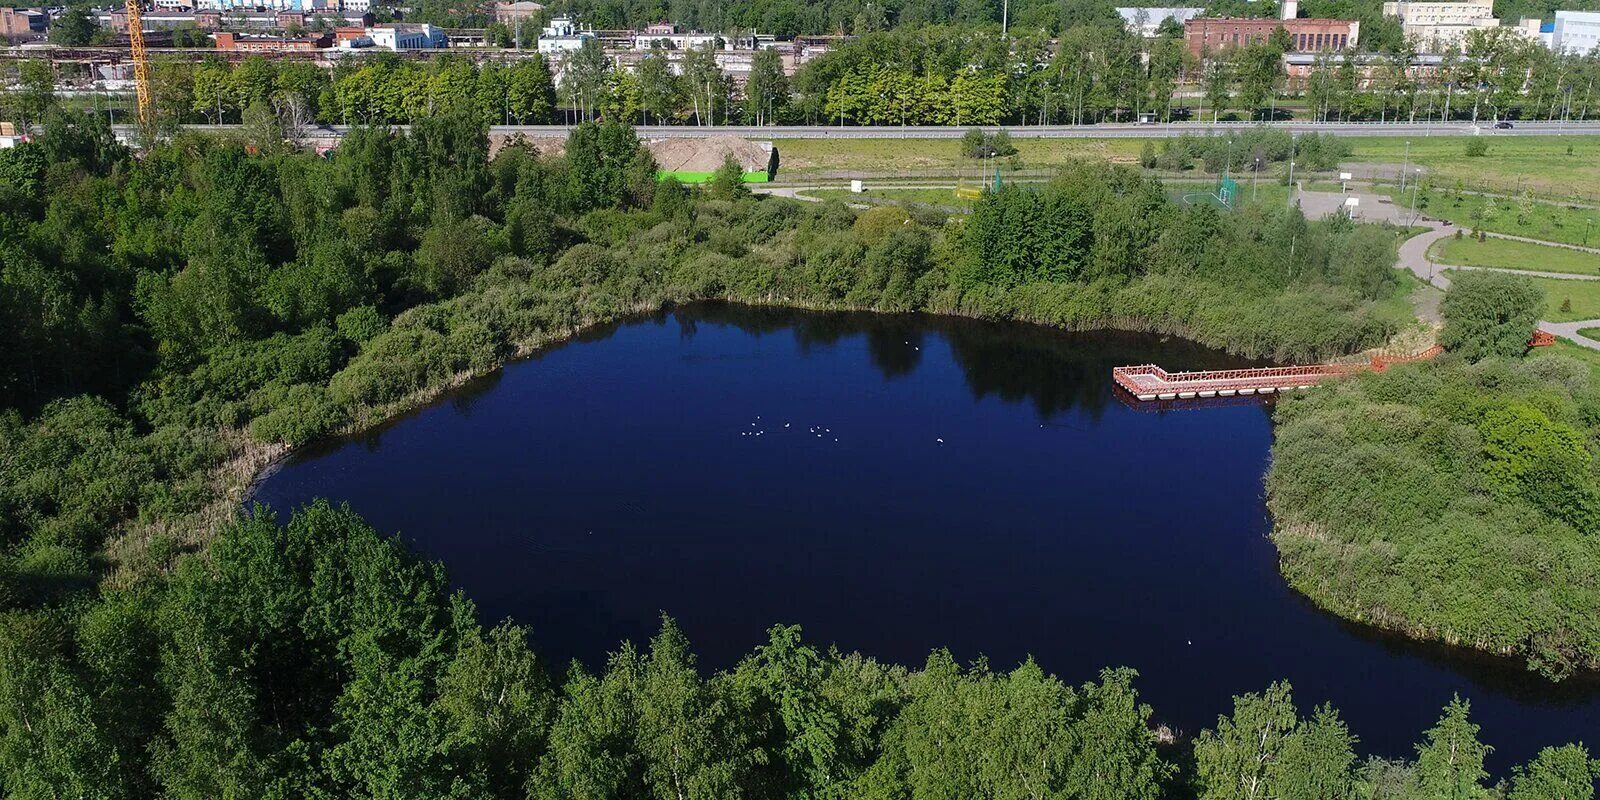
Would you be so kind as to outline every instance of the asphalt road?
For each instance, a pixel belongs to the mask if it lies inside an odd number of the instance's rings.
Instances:
[[[1471,135],[1475,131],[1494,136],[1545,135],[1600,135],[1600,121],[1586,122],[1520,122],[1510,129],[1496,129],[1488,122],[1475,126],[1470,123],[1374,123],[1256,122],[1024,126],[1004,128],[1014,138],[1165,138],[1187,132],[1205,134],[1233,132],[1264,126],[1300,133],[1315,133],[1345,136],[1396,136]],[[956,139],[965,134],[969,127],[819,126],[636,126],[639,135],[646,138],[673,138],[727,135],[757,139]],[[564,125],[492,126],[491,134],[522,134],[531,137],[564,137],[571,127]],[[307,132],[313,137],[343,135],[348,126],[329,126]],[[235,126],[188,125],[197,130],[239,128]],[[117,126],[119,132],[131,134],[135,126]],[[987,126],[988,130],[998,130],[1000,126]]]

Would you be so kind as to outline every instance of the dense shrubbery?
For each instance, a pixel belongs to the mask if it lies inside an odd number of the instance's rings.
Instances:
[[[1526,277],[1491,271],[1455,271],[1441,306],[1444,325],[1440,335],[1440,344],[1470,362],[1493,356],[1520,356],[1526,352],[1544,305],[1543,291]]]
[[[663,303],[711,298],[793,306],[945,311],[1077,327],[1120,326],[1181,333],[1246,354],[1312,359],[1382,341],[1394,325],[1372,311],[1392,286],[1393,233],[1382,228],[1306,221],[1296,210],[1219,213],[1166,203],[1159,185],[1125,169],[1073,168],[1037,192],[1010,188],[985,196],[970,220],[695,192],[654,178],[654,166],[627,127],[582,127],[556,160],[513,146],[491,160],[477,120],[442,115],[401,134],[357,129],[331,159],[185,137],[134,160],[96,120],[63,119],[37,141],[0,154],[0,405],[0,508],[0,779],[12,796],[517,796],[779,797],[1154,796],[1175,785],[1124,671],[1074,690],[1027,664],[1004,676],[935,655],[920,673],[804,648],[787,629],[733,673],[702,680],[670,625],[645,655],[625,647],[600,675],[569,671],[560,698],[515,629],[480,630],[466,601],[447,596],[442,577],[343,513],[318,507],[282,530],[263,517],[233,524],[218,539],[210,524],[263,457],[255,441],[298,443],[373,421],[531,348]],[[1482,491],[1562,520],[1582,517],[1594,495],[1577,471],[1589,417],[1532,392],[1479,434],[1495,447]],[[1193,780],[1224,781],[1239,757],[1224,740],[1196,753],[1223,764]],[[1349,759],[1336,752],[1316,770],[1356,781]],[[1555,610],[1586,609],[1583,597],[1553,597]]]
[[[1469,366],[1452,356],[1435,364],[1406,366],[1340,383],[1280,406],[1278,435],[1268,486],[1284,573],[1295,587],[1342,616],[1493,652],[1526,655],[1536,669],[1553,676],[1600,667],[1600,499],[1594,444],[1600,425],[1600,397],[1585,366],[1559,357],[1526,361],[1491,358]]]
[[[1253,127],[1226,134],[1198,135],[1187,132],[1176,138],[1164,140],[1160,151],[1148,166],[1174,171],[1188,169],[1198,164],[1210,173],[1239,172],[1251,169],[1263,170],[1272,164],[1294,160],[1301,170],[1332,170],[1352,152],[1348,142],[1331,134],[1320,135],[1315,133],[1294,135],[1282,129]]]

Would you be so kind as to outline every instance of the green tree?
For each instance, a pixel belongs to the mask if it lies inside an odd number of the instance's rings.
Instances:
[[[456,754],[453,760],[496,797],[520,796],[546,749],[546,741],[555,710],[555,695],[544,670],[527,646],[525,630],[509,624],[503,624],[486,633],[473,628],[466,635],[440,681],[435,707],[445,725],[445,747]]]
[[[1493,749],[1477,741],[1479,726],[1468,719],[1470,704],[1455,696],[1446,707],[1437,725],[1426,732],[1424,743],[1418,745],[1417,773],[1420,788],[1426,796],[1443,800],[1471,800],[1489,797],[1489,793],[1482,783],[1488,776],[1484,769],[1484,759]]]
[[[0,620],[0,770],[7,794],[21,798],[79,797],[86,798],[124,798],[129,787],[115,779],[119,765],[116,752],[105,731],[96,721],[94,700],[60,655],[53,624],[43,615],[12,614]]]
[[[42,123],[55,103],[55,84],[54,69],[48,61],[40,59],[27,59],[18,64],[18,85],[14,95],[15,99],[11,104],[14,110],[15,121],[25,128]]]
[[[67,46],[87,46],[95,36],[96,28],[87,5],[80,3],[71,3],[51,21],[48,35],[49,41],[55,44]]]
[[[1580,744],[1570,744],[1559,747],[1546,747],[1529,763],[1516,768],[1512,777],[1508,800],[1591,800],[1595,797],[1594,781],[1600,777],[1600,763],[1591,759],[1586,748]]]
[[[1288,683],[1273,683],[1264,694],[1251,693],[1235,697],[1232,717],[1219,717],[1216,729],[1203,731],[1194,743],[1195,767],[1199,796],[1205,800],[1253,800],[1278,796],[1279,789],[1273,779],[1282,772],[1281,763],[1287,742],[1291,739],[1298,722]]]
[[[1544,304],[1543,292],[1529,279],[1519,276],[1486,271],[1460,271],[1452,274],[1451,284],[1441,305],[1444,325],[1440,335],[1440,345],[1471,362],[1492,356],[1518,356],[1525,353]]]
[[[778,116],[782,114],[789,101],[788,80],[784,73],[781,59],[774,49],[760,49],[753,58],[750,74],[745,84],[745,102],[744,115],[747,121],[759,126],[773,124]]]
[[[1284,800],[1344,800],[1353,796],[1355,755],[1353,749],[1357,741],[1335,709],[1326,704],[1318,707],[1310,719],[1300,721],[1293,732],[1283,743],[1280,758],[1273,764],[1271,783],[1278,797]]]
[[[750,195],[750,191],[744,182],[744,171],[742,166],[730,155],[725,157],[723,162],[714,173],[709,186],[710,195],[719,199],[731,200]]]

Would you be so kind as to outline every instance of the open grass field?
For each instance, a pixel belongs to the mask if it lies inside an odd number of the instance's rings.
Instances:
[[[1477,157],[1465,156],[1467,136],[1409,137],[1409,164],[1424,166],[1434,187],[1453,188],[1459,180],[1464,188],[1510,193],[1526,188],[1539,195],[1562,200],[1570,199],[1574,193],[1591,198],[1600,198],[1600,136],[1505,136],[1485,133],[1489,142],[1487,155]],[[1352,146],[1350,161],[1401,164],[1407,160],[1407,139],[1399,137],[1353,137],[1347,140]]]
[[[1600,255],[1569,249],[1488,237],[1483,243],[1469,237],[1458,239],[1445,239],[1435,244],[1430,252],[1430,259],[1443,264],[1493,267],[1589,275],[1600,275]]]
[[[1600,136],[1498,136],[1487,133],[1489,153],[1477,158],[1464,155],[1468,136],[1411,137],[1408,162],[1426,168],[1434,186],[1452,190],[1459,179],[1465,189],[1513,193],[1524,187],[1544,197],[1568,200],[1575,194],[1600,198]],[[776,139],[781,161],[780,180],[849,173],[888,175],[912,173],[956,175],[961,169],[972,173],[979,168],[974,160],[958,158],[955,140],[916,138],[912,137],[881,139]],[[1084,158],[1134,162],[1145,140],[1120,138],[1017,139],[1018,160],[1024,168],[1045,169],[1071,160]],[[1351,162],[1401,164],[1407,160],[1405,137],[1350,137]]]
[[[959,141],[947,139],[781,139],[773,141],[780,155],[779,179],[789,181],[815,176],[853,173],[887,175],[900,173],[977,174],[983,169],[980,161],[959,157]],[[1016,139],[1017,158],[1023,168],[1049,168],[1077,158],[1136,162],[1142,142],[1128,139]],[[1003,166],[1009,160],[1000,159]]]
[[[1546,293],[1544,319],[1557,322],[1566,322],[1600,318],[1600,281],[1565,280],[1546,278],[1531,278]],[[1560,310],[1564,302],[1569,303],[1569,311]]]

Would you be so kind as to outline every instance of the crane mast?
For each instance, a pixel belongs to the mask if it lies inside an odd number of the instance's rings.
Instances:
[[[141,0],[125,0],[131,56],[134,64],[138,119],[142,129],[148,130],[153,120],[153,113],[150,89],[150,78],[143,33]]]

